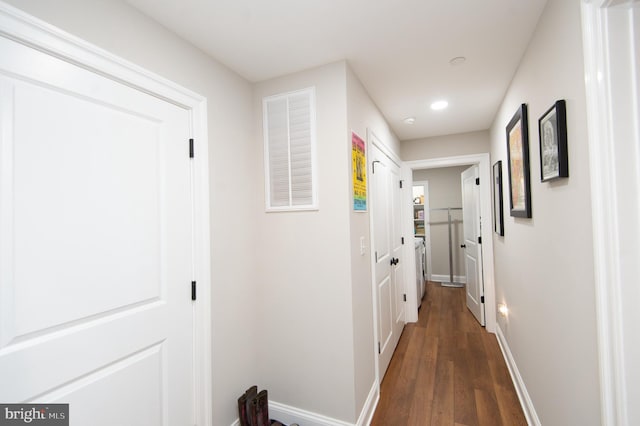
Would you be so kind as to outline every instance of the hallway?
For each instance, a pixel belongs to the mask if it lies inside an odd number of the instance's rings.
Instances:
[[[527,425],[526,421],[496,338],[479,325],[466,307],[464,288],[444,288],[434,282],[429,282],[417,323],[406,325],[395,353],[381,386],[380,399],[371,426],[412,425],[440,425],[472,426],[477,425],[506,426]]]

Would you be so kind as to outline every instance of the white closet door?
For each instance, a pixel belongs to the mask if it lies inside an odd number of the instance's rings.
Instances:
[[[379,378],[383,379],[404,327],[404,287],[402,279],[402,268],[404,264],[401,255],[402,249],[400,231],[400,206],[399,167],[376,146],[372,145],[370,162],[371,166],[370,173],[371,182],[370,186],[372,215],[372,242],[374,250],[375,297],[377,302],[376,311],[376,322],[378,341],[378,368]]]
[[[194,423],[193,328],[193,305],[190,286],[193,262],[191,168],[188,154],[189,116],[186,110],[101,75],[0,36],[0,302],[0,402],[49,402],[70,403],[71,425],[185,425]]]

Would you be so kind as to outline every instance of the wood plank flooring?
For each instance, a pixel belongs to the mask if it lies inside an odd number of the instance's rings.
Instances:
[[[417,323],[406,325],[381,386],[380,400],[372,421],[371,426],[417,425],[450,426],[518,426],[527,424],[495,336],[485,331],[467,309],[464,288],[448,288],[429,282]]]

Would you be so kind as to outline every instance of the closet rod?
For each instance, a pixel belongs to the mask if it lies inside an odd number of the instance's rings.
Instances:
[[[448,287],[464,287],[464,284],[460,283],[454,282],[453,273],[453,265],[452,242],[452,225],[451,210],[462,210],[462,207],[447,207],[445,208],[432,208],[428,210],[433,211],[447,211],[448,215],[448,226],[449,248],[449,257],[450,277],[450,281],[446,283],[442,281],[441,286]]]

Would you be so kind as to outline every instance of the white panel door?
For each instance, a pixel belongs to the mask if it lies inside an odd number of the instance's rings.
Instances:
[[[193,303],[190,296],[193,262],[191,168],[188,154],[189,116],[186,110],[101,75],[0,36],[0,280],[0,402],[57,402],[70,404],[71,425],[185,425],[194,423],[193,329]]]
[[[400,205],[399,186],[399,168],[383,153],[376,146],[372,146],[370,174],[371,178],[372,238],[374,250],[375,273],[375,285],[377,305],[377,327],[379,360],[378,364],[380,380],[384,376],[398,342],[404,326],[404,314],[403,285],[399,245],[400,237],[399,231],[400,227],[399,212]]]
[[[479,177],[478,165],[474,165],[461,174],[462,188],[462,193],[464,248],[465,267],[467,280],[466,285],[467,299],[467,306],[482,326],[485,326],[484,293],[482,270],[482,252],[479,238],[481,234],[480,229],[480,207],[479,186],[476,182]]]

